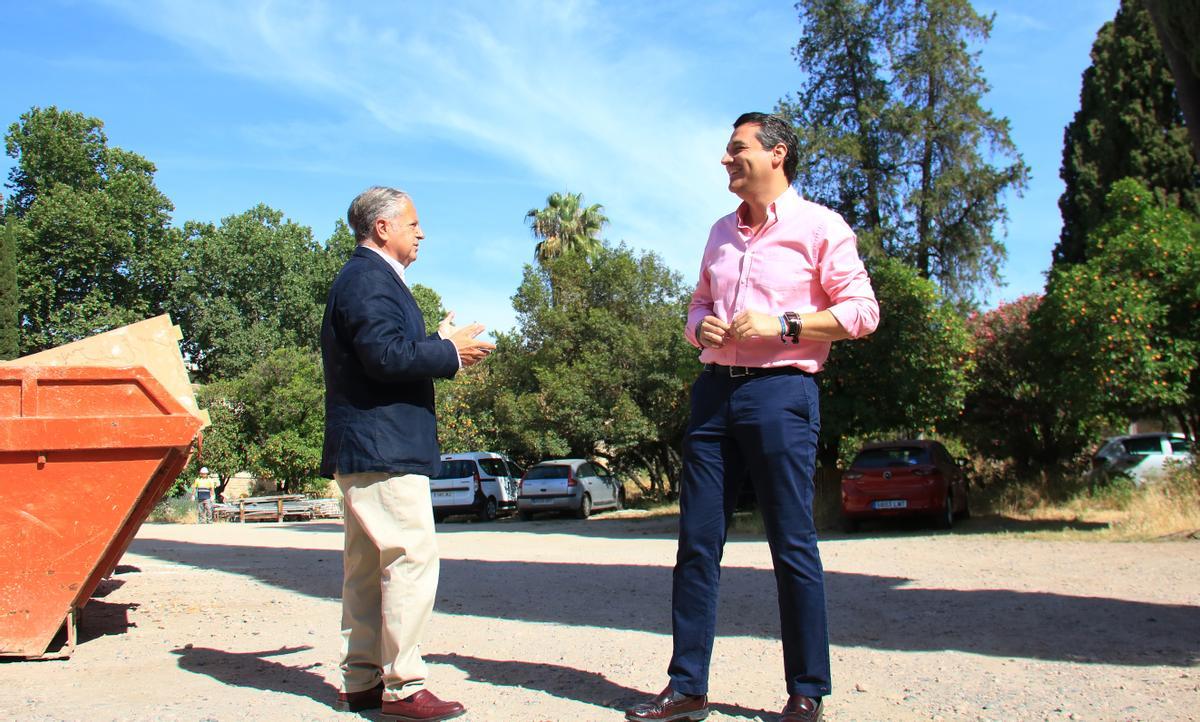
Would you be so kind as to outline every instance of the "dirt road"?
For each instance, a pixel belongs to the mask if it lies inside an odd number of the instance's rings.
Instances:
[[[1200,542],[1144,544],[1028,540],[1020,534],[984,533],[985,521],[949,534],[886,530],[824,540],[835,694],[827,700],[827,720],[1194,720],[1200,708]],[[23,720],[354,720],[328,707],[337,683],[341,524],[312,522],[291,524],[145,525],[101,597],[85,609],[79,646],[70,661],[0,662],[0,718]],[[620,708],[663,685],[670,646],[670,571],[674,550],[674,519],[601,516],[587,520],[440,524],[443,563],[437,610],[424,648],[434,692],[466,703],[471,721],[621,720]],[[710,695],[717,709],[709,720],[772,719],[784,701],[773,575],[764,541],[734,537],[727,548]]]

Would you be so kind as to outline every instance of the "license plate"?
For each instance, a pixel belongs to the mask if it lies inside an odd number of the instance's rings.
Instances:
[[[552,499],[531,499],[532,503],[535,505],[544,505],[551,504],[555,501]]]
[[[453,496],[453,492],[442,491],[440,492],[436,491],[432,493],[433,498],[449,498]]]
[[[907,507],[907,500],[882,500],[872,502],[872,509],[902,509]]]

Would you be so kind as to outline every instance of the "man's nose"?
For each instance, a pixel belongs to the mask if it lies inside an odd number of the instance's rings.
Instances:
[[[730,164],[733,160],[731,155],[727,152],[722,155],[721,161],[720,161],[722,165],[726,165]]]

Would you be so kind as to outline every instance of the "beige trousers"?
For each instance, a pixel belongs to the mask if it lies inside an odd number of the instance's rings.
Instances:
[[[345,537],[342,630],[343,654],[341,666],[344,691],[355,692],[370,689],[383,679],[385,700],[400,700],[424,688],[426,671],[419,644],[433,608],[439,575],[439,560],[434,528],[428,477],[414,474],[394,476],[382,472],[334,475],[343,493]]]

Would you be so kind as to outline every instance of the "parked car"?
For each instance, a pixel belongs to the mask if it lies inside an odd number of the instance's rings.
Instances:
[[[442,455],[441,473],[430,478],[430,488],[435,521],[441,522],[448,516],[456,514],[472,514],[484,521],[494,520],[501,512],[513,511],[516,507],[521,471],[509,458],[495,452],[467,452]]]
[[[855,531],[861,520],[870,518],[920,515],[930,517],[939,528],[951,528],[956,516],[969,517],[969,503],[967,482],[961,468],[940,442],[929,440],[906,440],[902,441],[867,444],[859,452],[843,476],[841,481],[842,495],[841,504],[843,527],[846,532]]]
[[[517,506],[520,517],[526,520],[531,519],[534,513],[547,511],[570,512],[580,519],[586,518],[596,509],[623,509],[625,496],[622,484],[601,465],[582,459],[556,459],[540,462],[530,467],[525,473],[521,481]]]
[[[1195,444],[1181,433],[1156,432],[1112,437],[1107,439],[1092,457],[1090,477],[1093,484],[1105,483],[1116,475],[1128,475],[1137,485],[1163,476],[1168,459],[1183,462],[1191,460],[1195,452]]]

